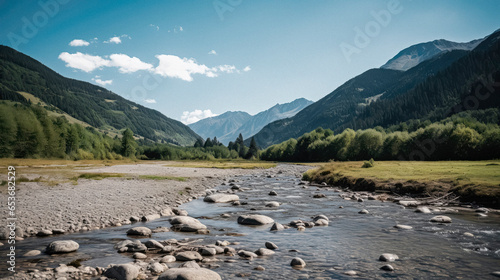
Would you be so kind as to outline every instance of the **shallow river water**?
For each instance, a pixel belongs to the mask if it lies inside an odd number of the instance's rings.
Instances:
[[[392,202],[343,200],[335,188],[302,187],[299,179],[293,176],[280,174],[271,178],[261,175],[236,176],[237,184],[244,190],[238,193],[240,200],[249,204],[238,206],[227,204],[210,204],[198,199],[180,206],[211,229],[209,235],[173,232],[155,233],[152,238],[159,241],[169,239],[204,239],[198,244],[214,244],[217,239],[241,243],[232,247],[253,251],[264,247],[266,241],[273,241],[279,248],[273,256],[260,257],[250,261],[218,254],[220,268],[213,269],[225,279],[234,279],[242,273],[249,279],[381,279],[385,278],[404,279],[498,279],[490,273],[500,270],[500,215],[494,214],[479,218],[472,210],[445,214],[453,219],[452,224],[437,224],[428,222],[431,217],[442,213],[429,214],[415,213],[413,209],[406,209]],[[131,254],[119,254],[112,246],[127,237],[125,233],[128,228],[142,225],[152,228],[170,225],[166,216],[154,221],[82,233],[42,238],[29,238],[16,245],[18,266],[40,269],[47,266],[55,267],[60,263],[67,263],[76,259],[88,259],[82,264],[104,267],[111,263],[124,263],[133,261]],[[283,224],[299,219],[309,222],[314,215],[323,214],[330,218],[330,226],[308,228],[302,232],[292,228],[277,232],[269,231],[271,225],[258,227],[239,225],[236,221],[240,214],[261,214],[266,215]],[[58,256],[41,255],[34,257],[20,257],[27,251],[36,249],[42,250],[53,240],[70,239],[80,243],[80,249],[74,253]],[[390,264],[397,270],[387,273],[379,268],[386,264],[377,259],[384,253],[397,254],[400,259]],[[301,257],[308,265],[302,270],[293,269],[289,262],[295,257]],[[284,204],[277,208],[265,208],[265,202],[276,201]],[[397,224],[413,226],[413,230],[398,230],[393,227]],[[7,276],[5,261],[2,260],[0,276]],[[359,274],[354,277],[345,275],[346,270],[354,270]],[[6,245],[0,247],[2,258],[6,259]],[[275,190],[279,196],[268,196],[269,190]],[[326,198],[312,198],[317,193],[325,194]],[[265,271],[253,270],[258,265],[265,267]],[[362,209],[367,209],[369,214],[357,214]],[[225,213],[230,214],[232,218],[220,218]],[[473,233],[474,237],[463,236],[465,232]],[[234,263],[223,262],[228,259],[236,259]],[[223,191],[230,186],[218,186]],[[168,264],[173,268],[180,263]]]

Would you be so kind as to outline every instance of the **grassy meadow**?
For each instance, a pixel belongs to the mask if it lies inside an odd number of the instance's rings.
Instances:
[[[462,197],[464,201],[480,201],[487,204],[500,206],[500,161],[376,161],[372,168],[362,168],[363,162],[355,162],[334,162],[313,164],[318,167],[307,171],[304,175],[304,179],[316,182],[338,183],[350,177],[351,181],[361,178],[374,181],[377,189],[383,189],[385,185],[397,183],[404,185],[424,185],[418,191],[423,195],[432,194],[438,192],[452,192]],[[402,189],[409,190],[410,186]]]

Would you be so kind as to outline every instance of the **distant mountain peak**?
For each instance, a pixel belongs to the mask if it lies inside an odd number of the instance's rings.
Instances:
[[[413,45],[399,52],[396,56],[392,58],[380,68],[405,71],[414,67],[422,62],[432,58],[442,53],[454,50],[463,50],[470,51],[480,44],[485,38],[463,43],[459,43],[441,39]]]
[[[211,118],[203,119],[195,123],[189,125],[189,127],[204,138],[212,137],[216,136],[221,143],[225,144],[235,140],[240,133],[246,138],[252,136],[269,123],[281,119],[291,117],[293,116],[313,102],[303,98],[299,98],[291,102],[282,104],[278,103],[272,107],[264,111],[258,113],[252,116],[245,112],[238,111],[234,112],[229,111],[217,116]]]

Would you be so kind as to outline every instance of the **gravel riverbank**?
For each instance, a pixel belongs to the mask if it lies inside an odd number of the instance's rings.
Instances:
[[[109,173],[125,175],[124,177],[112,177],[99,180],[91,179],[78,179],[77,184],[70,182],[49,186],[43,182],[25,182],[17,183],[16,198],[16,237],[20,238],[52,232],[73,232],[84,231],[130,223],[130,217],[136,217],[140,218],[154,214],[161,214],[162,209],[166,211],[203,194],[207,188],[211,188],[218,185],[231,176],[262,172],[262,170],[236,169],[220,169],[169,167],[161,163],[149,164],[137,164],[106,166],[81,170],[82,173]],[[166,180],[140,179],[140,175],[164,176],[188,178],[186,181]],[[0,200],[6,204],[8,194],[5,185],[0,194]],[[8,235],[6,227],[1,229],[0,238],[5,240]],[[8,217],[8,208],[3,206],[2,213],[3,220]],[[22,175],[31,178],[36,178],[40,176],[36,172]],[[23,171],[18,171],[19,177]]]

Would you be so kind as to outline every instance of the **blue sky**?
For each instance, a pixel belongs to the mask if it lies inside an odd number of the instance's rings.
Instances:
[[[288,102],[301,97],[316,101],[349,79],[371,68],[379,67],[401,50],[413,44],[440,39],[463,42],[483,37],[500,28],[500,1],[410,1],[406,0],[368,1],[259,1],[237,0],[193,1],[101,1],[50,0],[30,1],[0,1],[0,44],[10,46],[36,59],[64,76],[102,85],[125,98],[160,111],[169,117],[189,122],[214,114],[239,110],[255,114],[276,104]]]

